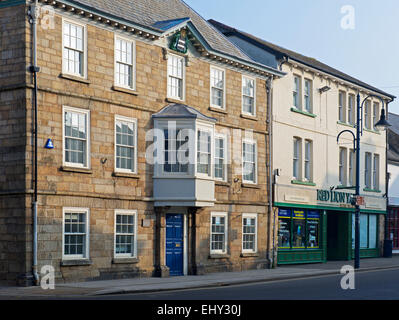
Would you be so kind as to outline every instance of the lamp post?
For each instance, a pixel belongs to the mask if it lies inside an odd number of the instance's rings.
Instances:
[[[356,131],[356,135],[350,130],[345,130],[340,132],[337,137],[337,143],[339,143],[339,139],[342,134],[346,132],[351,133],[353,137],[354,141],[354,147],[356,155],[356,176],[355,197],[355,201],[353,201],[355,208],[355,255],[354,268],[359,270],[360,264],[360,205],[358,201],[360,194],[360,138],[363,133],[363,108],[364,104],[369,98],[373,97],[379,99],[382,103],[381,115],[380,120],[373,126],[380,130],[384,130],[388,127],[391,126],[386,120],[384,105],[384,100],[380,97],[376,95],[371,94],[364,98],[364,99],[361,103],[360,93],[358,93],[357,98],[357,112]]]

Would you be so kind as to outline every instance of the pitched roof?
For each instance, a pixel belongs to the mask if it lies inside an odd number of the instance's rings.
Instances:
[[[272,51],[279,57],[285,56],[300,63],[327,73],[334,76],[380,94],[395,99],[396,97],[377,88],[363,82],[338,70],[327,65],[321,62],[314,58],[308,57],[293,51],[284,48],[237,29],[226,25],[217,21],[211,19],[207,21],[217,28],[221,32],[227,36],[234,34],[245,38],[256,45],[260,46],[267,50]],[[250,57],[253,59],[258,60],[255,55]]]
[[[153,118],[187,118],[204,120],[210,122],[216,122],[216,119],[214,118],[209,117],[203,114],[194,108],[186,105],[180,104],[170,104],[157,113],[152,115]]]
[[[232,43],[221,33],[184,2],[181,0],[91,0],[59,0],[62,2],[66,2],[103,12],[107,14],[136,24],[137,25],[160,32],[164,32],[166,25],[176,25],[175,23],[181,22],[190,19],[193,24],[200,32],[206,41],[213,49],[247,61],[254,62],[245,53]]]

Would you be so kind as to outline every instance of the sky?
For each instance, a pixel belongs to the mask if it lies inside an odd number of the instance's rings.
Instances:
[[[206,19],[213,19],[254,35],[265,40],[313,58],[393,95],[398,97],[395,101],[389,105],[389,111],[399,114],[399,4],[399,0],[249,0],[186,0],[184,1]],[[351,6],[354,14],[349,16],[350,11],[340,12],[344,6]],[[350,28],[342,28],[342,22],[346,23]]]

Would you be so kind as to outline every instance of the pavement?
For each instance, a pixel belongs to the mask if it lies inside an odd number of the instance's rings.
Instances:
[[[83,297],[122,294],[132,294],[206,288],[219,287],[253,283],[267,282],[314,277],[328,275],[340,274],[341,268],[345,265],[353,265],[353,261],[331,261],[326,263],[299,265],[280,266],[274,269],[248,270],[250,271],[216,273],[199,276],[192,276],[161,278],[141,278],[114,280],[82,282],[55,284],[55,290],[44,290],[40,287],[0,287],[0,299],[13,299],[35,297],[35,298],[62,297]],[[357,272],[379,270],[399,269],[399,256],[394,256],[390,258],[361,259],[360,268]]]

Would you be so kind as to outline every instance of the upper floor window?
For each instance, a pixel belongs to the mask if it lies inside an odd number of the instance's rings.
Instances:
[[[302,141],[300,138],[294,137],[293,146],[293,178],[297,180],[300,180],[301,178],[301,174],[300,170],[301,166],[301,153]]]
[[[85,26],[77,24],[67,21],[63,21],[63,72],[73,75],[81,77],[85,77],[85,58],[86,54],[85,31]]]
[[[68,107],[63,107],[63,127],[64,139],[63,143],[64,151],[64,164],[77,167],[89,168],[89,119],[90,111],[88,110],[77,109]]]
[[[340,185],[346,186],[347,184],[347,174],[346,176],[347,168],[347,149],[345,148],[340,148],[339,151],[339,181]]]
[[[380,159],[378,154],[374,154],[373,165],[373,189],[377,191],[378,189],[379,191],[379,173]]]
[[[375,125],[379,120],[379,103],[375,102],[374,101],[373,108],[373,128],[376,132],[377,128],[376,129]]]
[[[372,159],[372,154],[368,152],[366,152],[365,155],[365,169],[364,173],[365,179],[365,186],[366,188],[371,189],[372,179],[371,175]]]
[[[368,99],[365,103],[364,108],[364,114],[365,122],[364,120],[365,126],[365,128],[371,130],[371,103]]]
[[[243,151],[243,182],[246,183],[256,184],[257,182],[257,149],[256,142],[247,140],[245,140],[242,145]]]
[[[211,82],[211,106],[214,107],[225,109],[225,70],[214,67],[211,67],[210,71],[211,75],[210,84]]]
[[[346,96],[345,92],[341,91],[339,93],[339,121],[344,123],[345,121],[346,123],[346,118],[345,97]]]
[[[211,132],[204,130],[199,129],[197,132],[198,137],[197,144],[197,173],[204,174],[210,176],[211,176],[211,154],[212,156],[211,148],[212,144],[211,143]]]
[[[304,160],[305,168],[305,180],[308,181],[312,181],[312,141],[308,140],[305,140],[305,156]]]
[[[352,125],[354,125],[355,121],[355,96],[351,94],[349,94],[348,99],[348,123]]]
[[[163,168],[164,172],[169,173],[188,173],[188,154],[189,150],[183,146],[189,142],[189,135],[185,134],[185,130],[177,128],[178,129],[164,129],[164,164]]]
[[[293,106],[298,109],[301,109],[300,104],[300,86],[301,78],[297,76],[294,76],[294,80],[293,97]]]
[[[256,91],[255,86],[256,82],[255,79],[244,76],[242,78],[242,110],[243,114],[246,114],[254,116],[256,114],[255,105],[255,95]]]
[[[308,79],[305,79],[304,86],[304,105],[305,111],[309,112],[310,114],[312,111],[312,81]]]
[[[168,97],[173,99],[184,100],[184,88],[185,82],[184,57],[182,57],[170,54],[168,57]]]
[[[137,141],[137,120],[123,117],[119,116],[115,116],[115,170],[124,172],[133,173],[137,173],[137,147],[136,149]]]
[[[131,89],[134,89],[134,42],[119,37],[115,37],[115,85]]]
[[[225,135],[218,134],[216,135],[215,136],[215,179],[225,181],[227,180],[227,139]]]
[[[349,152],[349,185],[351,186],[355,186],[356,180],[356,154],[354,150],[352,148]]]

